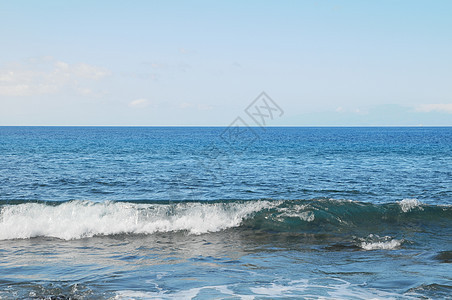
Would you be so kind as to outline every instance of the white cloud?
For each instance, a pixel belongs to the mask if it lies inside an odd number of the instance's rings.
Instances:
[[[88,85],[92,82],[110,75],[110,72],[106,69],[84,63],[71,64],[61,61],[57,61],[48,57],[44,57],[46,58],[29,60],[27,63],[10,65],[9,67],[0,69],[0,96],[29,96],[58,93],[63,89],[68,87],[84,95],[91,94],[91,88],[82,85]]]
[[[129,107],[140,108],[142,108],[148,106],[150,103],[150,101],[146,99],[142,98],[134,100],[129,103]]]
[[[51,94],[55,93],[58,89],[58,87],[54,85],[46,84],[21,84],[1,85],[0,83],[0,95],[7,96],[25,96],[45,94]]]
[[[98,80],[111,74],[108,70],[94,66],[83,63],[82,63],[72,66],[73,70],[70,70],[77,76],[88,79]]]
[[[439,112],[452,113],[452,103],[447,103],[443,104],[425,104],[416,106],[416,111],[421,112]]]

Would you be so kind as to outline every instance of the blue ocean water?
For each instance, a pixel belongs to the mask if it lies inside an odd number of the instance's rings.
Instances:
[[[452,294],[452,127],[323,128],[277,127],[0,127],[0,299],[187,299],[243,299],[306,298],[388,299],[447,298]]]

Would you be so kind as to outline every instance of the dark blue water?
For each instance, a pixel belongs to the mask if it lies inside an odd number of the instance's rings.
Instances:
[[[127,127],[0,127],[0,299],[33,298],[39,299],[52,297],[86,299],[199,298],[357,298],[444,298],[452,294],[452,128],[279,128]]]

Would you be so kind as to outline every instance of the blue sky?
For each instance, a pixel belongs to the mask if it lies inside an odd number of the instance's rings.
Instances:
[[[452,1],[129,1],[2,1],[0,5],[0,125],[228,125],[238,116],[246,116],[244,109],[264,90],[284,111],[284,115],[273,120],[271,125],[317,126],[326,125],[452,125]]]

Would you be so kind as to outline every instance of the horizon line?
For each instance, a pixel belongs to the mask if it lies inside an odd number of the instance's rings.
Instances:
[[[228,125],[0,125],[0,127],[220,127],[228,127],[232,125],[230,124]],[[267,125],[263,126],[253,125],[247,125],[242,127],[263,128],[268,128],[291,127],[307,127],[305,128],[314,127],[334,127],[338,128],[342,127],[346,128],[355,127],[359,128],[368,127],[414,127],[418,128],[425,127],[452,127],[452,125],[425,125],[420,125]]]

